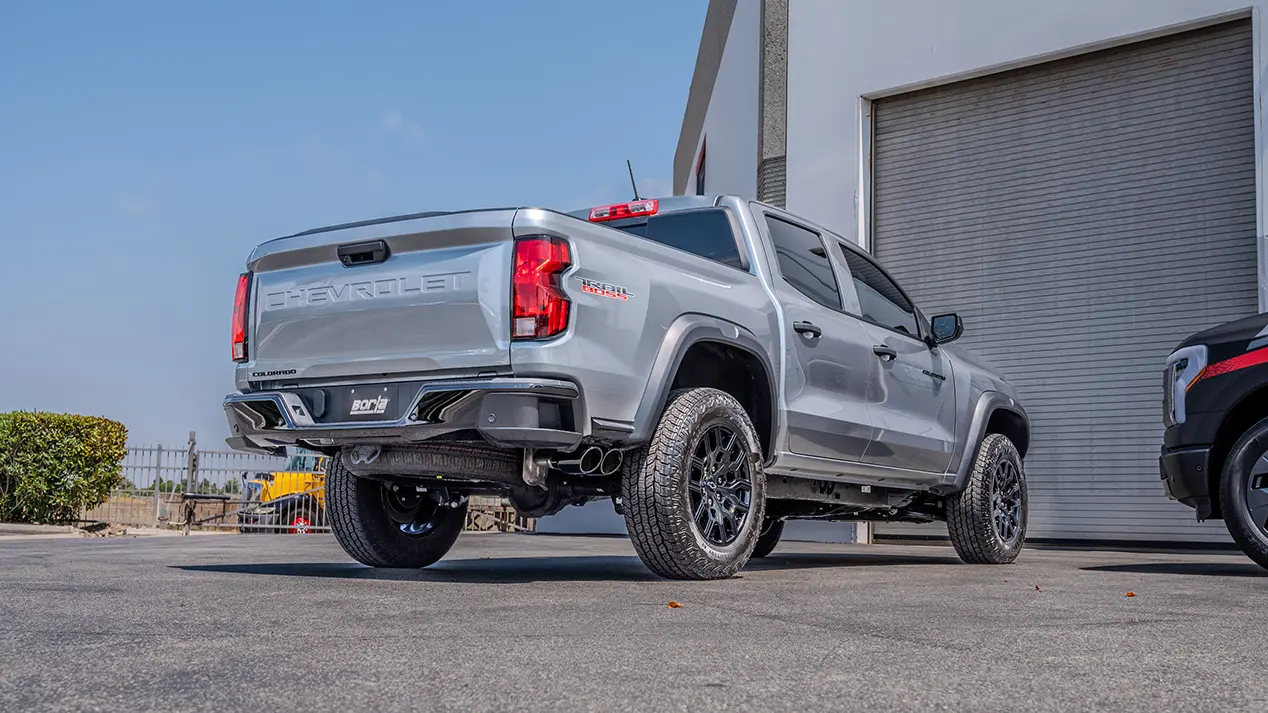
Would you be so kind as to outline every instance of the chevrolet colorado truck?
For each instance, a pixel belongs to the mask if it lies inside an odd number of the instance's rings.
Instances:
[[[422,213],[321,228],[266,242],[254,250],[238,283],[231,334],[237,391],[223,401],[234,449],[272,453],[296,445],[330,455],[325,493],[329,522],[339,543],[355,559],[370,566],[416,568],[433,564],[451,548],[461,530],[468,496],[505,494],[524,516],[541,517],[596,498],[611,498],[646,566],[664,578],[726,578],[776,546],[786,519],[945,521],[960,558],[973,563],[1011,563],[1024,545],[1028,495],[1022,462],[1030,441],[1028,418],[1009,384],[949,346],[964,330],[955,313],[927,319],[882,267],[848,239],[775,207],[734,197],[688,196],[628,202],[570,213],[534,208]]]
[[[1168,358],[1163,377],[1164,444],[1159,462],[1165,491],[1170,498],[1194,508],[1197,520],[1222,519],[1239,547],[1259,565],[1268,569],[1268,314],[1261,314],[1217,326],[1187,338]]]

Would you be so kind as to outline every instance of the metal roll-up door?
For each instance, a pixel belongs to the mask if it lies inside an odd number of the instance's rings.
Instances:
[[[1196,524],[1192,510],[1164,498],[1156,464],[1162,439],[1160,376],[1166,354],[1190,333],[1257,312],[1256,212],[1251,22],[1238,21],[885,99],[874,102],[873,251],[928,315],[957,310],[967,324],[961,346],[1000,371],[1016,386],[1032,420],[1033,444],[1026,461],[1031,493],[1030,537],[1160,542],[1229,540],[1221,522]],[[945,526],[881,525],[877,534],[945,534]]]

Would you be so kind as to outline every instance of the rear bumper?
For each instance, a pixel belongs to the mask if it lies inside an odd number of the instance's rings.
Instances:
[[[1192,447],[1168,451],[1164,449],[1160,458],[1160,473],[1167,496],[1195,509],[1198,519],[1205,520],[1211,516],[1211,495],[1208,483],[1210,447]]]
[[[229,395],[223,404],[231,435],[226,442],[236,450],[272,453],[293,445],[330,446],[365,444],[376,445],[418,443],[458,431],[472,431],[497,446],[569,450],[576,447],[584,436],[583,425],[588,423],[579,388],[571,382],[547,379],[494,378],[468,381],[424,382],[396,386],[413,395],[399,419],[383,421],[342,421],[325,416],[326,391],[334,389],[300,388]]]

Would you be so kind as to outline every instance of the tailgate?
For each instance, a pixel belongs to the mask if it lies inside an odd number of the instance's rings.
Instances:
[[[264,243],[253,253],[248,267],[254,275],[247,369],[251,381],[280,378],[302,380],[441,372],[437,376],[509,371],[509,315],[513,209],[424,216],[324,229]],[[341,247],[348,263],[341,261]]]

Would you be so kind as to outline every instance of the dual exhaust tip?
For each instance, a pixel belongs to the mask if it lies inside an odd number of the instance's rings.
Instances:
[[[615,474],[621,467],[623,460],[623,452],[616,449],[605,449],[595,446],[591,446],[584,449],[578,454],[569,454],[561,459],[552,459],[551,466],[561,471],[586,475],[600,475],[609,476]]]

